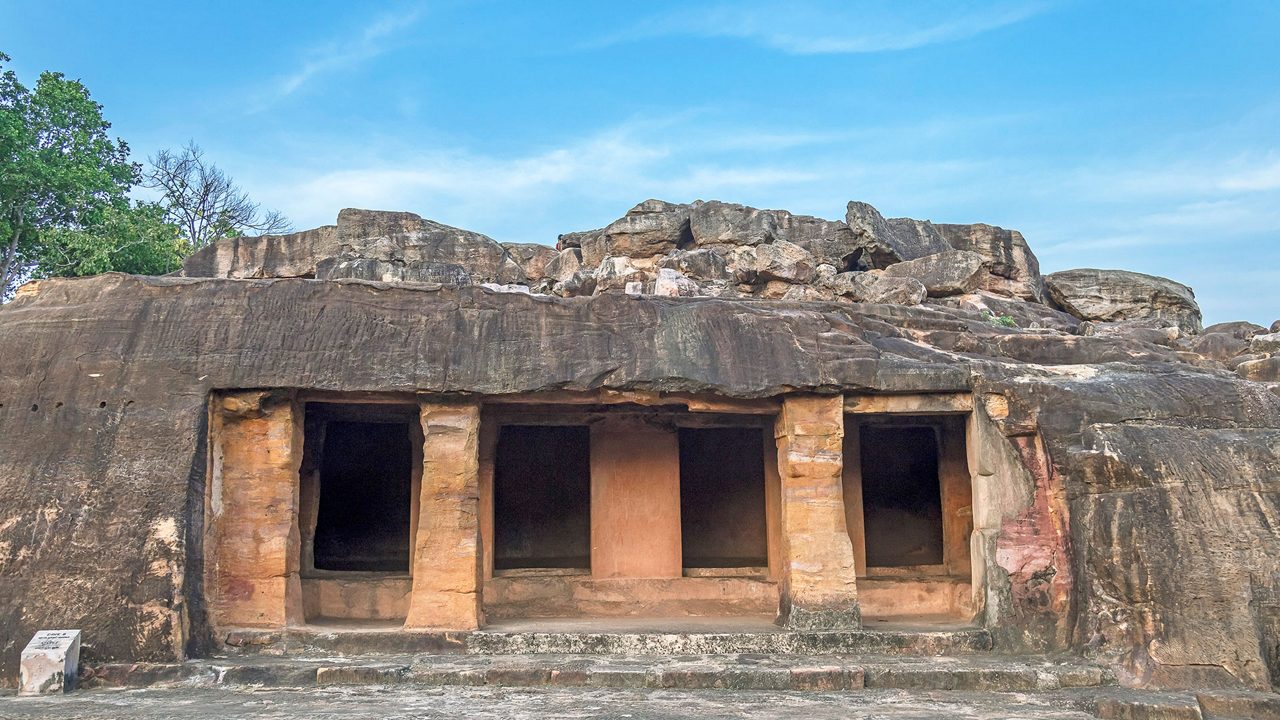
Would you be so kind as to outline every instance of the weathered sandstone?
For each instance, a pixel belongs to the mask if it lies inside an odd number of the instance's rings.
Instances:
[[[1246,340],[1256,335],[1268,332],[1268,330],[1262,326],[1257,324],[1245,321],[1233,321],[1229,322],[1219,323],[1205,327],[1203,330],[1203,334],[1220,333],[1224,333],[1239,339]]]
[[[926,289],[928,295],[932,297],[942,297],[972,292],[981,285],[987,262],[979,253],[960,250],[949,250],[915,259],[894,264],[885,269],[885,275],[892,277],[909,277],[918,280]]]
[[[970,225],[940,224],[935,226],[947,243],[955,249],[978,253],[986,259],[989,271],[982,284],[982,289],[998,294],[1033,302],[1043,301],[1044,283],[1039,270],[1039,263],[1023,236],[1017,231],[979,223]]]
[[[845,263],[849,269],[881,269],[895,263],[950,249],[937,233],[919,232],[922,227],[913,223],[906,226],[903,222],[893,223],[886,219],[874,208],[866,203],[850,202],[847,207],[846,222],[854,237],[853,246]],[[853,267],[849,263],[857,263],[862,267]]]
[[[323,259],[336,255],[340,249],[337,225],[330,225],[292,234],[234,238],[208,245],[185,259],[181,274],[204,277],[258,278],[280,277],[316,277],[316,266]]]
[[[831,287],[837,295],[848,297],[858,302],[895,304],[902,305],[919,305],[927,295],[927,288],[918,280],[911,277],[891,276],[882,271],[871,271],[842,273],[835,276],[831,282]]]
[[[519,587],[575,587],[572,575],[496,586],[485,575],[485,478],[493,479],[483,418],[498,404],[626,405],[640,416],[659,406],[766,415],[771,559],[769,580],[685,578],[674,548],[620,557],[618,566],[642,564],[667,588],[694,579],[692,599],[707,603],[708,587],[749,587],[731,606],[758,608],[776,596],[790,628],[854,629],[866,602],[885,606],[884,578],[860,579],[843,486],[856,413],[945,417],[962,429],[939,460],[972,486],[971,498],[947,496],[948,530],[968,540],[961,553],[949,544],[942,566],[976,573],[945,593],[947,607],[965,607],[1005,650],[1075,651],[1112,664],[1127,684],[1280,686],[1280,544],[1272,519],[1280,513],[1280,356],[1258,325],[1219,325],[1204,334],[1191,290],[1161,278],[1111,271],[1072,271],[1048,276],[1048,295],[1062,310],[1041,303],[1035,258],[1014,231],[884,218],[870,206],[851,204],[845,223],[706,201],[683,205],[648,200],[602,230],[560,236],[560,250],[507,244],[410,214],[344,210],[335,227],[269,239],[223,241],[187,261],[182,277],[146,278],[116,274],[29,284],[0,316],[0,599],[0,678],[13,682],[17,650],[40,627],[83,627],[86,660],[161,661],[209,654],[233,627],[282,627],[306,618],[298,558],[303,448],[297,415],[307,393],[410,403],[422,450],[413,507],[413,570],[378,588],[391,598],[311,599],[311,604],[404,608],[407,627],[463,631],[484,625],[485,593],[516,598]],[[601,468],[627,454],[672,444],[673,428],[601,435]],[[602,585],[590,601],[617,607]],[[663,479],[679,471],[666,453]]]
[[[1168,279],[1121,270],[1078,269],[1053,273],[1045,278],[1047,290],[1051,299],[1065,310],[1082,319],[1108,322],[1144,319],[1166,319],[1174,321],[1184,332],[1193,333],[1201,331],[1201,314],[1191,289]]]
[[[1280,351],[1280,333],[1269,333],[1255,335],[1249,340],[1248,351],[1252,353],[1271,353]]]

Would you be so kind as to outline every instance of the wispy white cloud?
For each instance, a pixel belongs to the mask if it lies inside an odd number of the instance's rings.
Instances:
[[[1141,163],[1112,168],[1104,175],[1095,167],[1081,167],[1075,172],[1073,184],[1079,191],[1102,198],[1152,198],[1217,196],[1280,190],[1280,155],[1274,151],[1231,154],[1208,150],[1193,154],[1180,150],[1177,157],[1168,159],[1150,158]]]
[[[800,55],[873,53],[906,50],[967,39],[1027,20],[1048,10],[1049,3],[1041,0],[994,3],[978,8],[952,2],[901,3],[893,2],[832,3],[812,2],[774,3],[728,3],[683,9],[645,19],[625,30],[602,37],[587,45],[601,47],[661,36],[690,36],[714,38],[734,38],[754,42],[785,53]]]
[[[501,240],[553,242],[557,233],[579,228],[543,224],[540,215],[547,208],[578,204],[582,209],[605,207],[606,216],[584,212],[583,222],[605,222],[626,209],[618,204],[633,203],[650,196],[682,201],[702,197],[738,197],[747,191],[807,184],[822,179],[815,171],[748,160],[737,162],[683,157],[683,147],[639,135],[633,128],[624,126],[560,146],[521,156],[505,157],[463,150],[443,152],[401,152],[396,159],[369,159],[350,167],[331,169],[307,178],[253,182],[264,204],[285,206],[294,217],[331,218],[338,208],[351,206],[413,210],[440,221],[489,232]]]
[[[1234,232],[1260,232],[1280,228],[1280,208],[1270,203],[1256,204],[1246,197],[1232,197],[1223,199],[1188,202],[1136,218],[1135,223],[1158,230],[1212,231],[1216,228],[1230,228]],[[1201,234],[1187,232],[1188,236],[1194,241],[1204,238]]]
[[[1280,157],[1273,157],[1260,164],[1223,175],[1217,179],[1218,185],[1223,190],[1256,192],[1280,189]]]
[[[323,41],[303,51],[304,58],[297,68],[279,78],[274,85],[274,94],[280,97],[292,94],[313,81],[335,71],[347,69],[373,59],[396,46],[390,39],[415,24],[423,15],[423,7],[415,6],[397,12],[383,14],[376,17],[356,33],[344,35],[341,39]]]

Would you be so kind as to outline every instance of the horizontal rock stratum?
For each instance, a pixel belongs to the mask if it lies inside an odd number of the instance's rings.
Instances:
[[[1233,323],[1203,328],[1191,289],[1168,280],[1119,271],[1079,270],[1045,276],[1020,233],[988,225],[949,225],[883,217],[867,204],[850,203],[844,222],[715,202],[677,204],[649,200],[603,229],[561,235],[558,248],[510,244],[403,213],[343,210],[335,225],[286,236],[224,240],[188,258],[180,277],[103,276],[30,283],[0,313],[0,616],[0,677],[13,682],[17,649],[40,627],[82,627],[86,661],[165,661],[207,655],[227,640],[211,603],[266,595],[260,586],[209,587],[217,563],[278,560],[285,579],[298,577],[298,558],[273,558],[297,540],[298,519],[277,537],[260,532],[248,545],[218,546],[208,531],[235,452],[272,454],[310,432],[299,422],[283,433],[269,423],[309,397],[422,402],[428,480],[443,472],[454,485],[433,500],[474,519],[477,428],[497,403],[606,404],[780,413],[766,424],[768,442],[777,435],[791,553],[812,551],[834,567],[851,557],[815,530],[826,520],[817,481],[840,483],[841,408],[851,429],[858,413],[959,413],[965,419],[976,602],[974,618],[1004,651],[1073,651],[1114,665],[1122,683],[1163,687],[1210,685],[1274,688],[1280,676],[1280,408],[1276,343],[1261,326]],[[802,611],[842,591],[793,569],[779,590]],[[462,558],[440,571],[476,571],[483,529],[441,547]],[[481,596],[465,574],[449,574],[451,602]],[[229,417],[256,446],[223,447]],[[413,583],[433,582],[431,565],[415,565]],[[851,621],[824,608],[805,622]],[[271,469],[298,477],[298,466],[276,457]],[[431,449],[456,448],[443,471]],[[248,508],[275,512],[270,499]]]

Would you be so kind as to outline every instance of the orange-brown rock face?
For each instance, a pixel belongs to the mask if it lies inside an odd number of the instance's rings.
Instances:
[[[775,430],[781,486],[780,520],[782,543],[782,622],[791,627],[846,628],[860,626],[856,585],[856,569],[852,544],[846,526],[842,491],[843,403],[842,396],[794,396],[786,398]]]
[[[83,627],[87,662],[170,660],[209,651],[222,624],[289,622],[291,574],[283,548],[295,541],[285,517],[298,481],[297,422],[289,403],[238,388],[286,388],[364,396],[378,390],[427,400],[412,622],[427,626],[474,627],[479,621],[476,581],[475,406],[440,404],[443,398],[513,397],[546,392],[683,394],[706,401],[792,398],[779,429],[775,503],[787,502],[787,534],[795,540],[781,553],[781,507],[769,511],[773,556],[793,622],[828,611],[829,628],[852,625],[852,553],[846,547],[838,480],[838,396],[972,393],[992,425],[969,465],[974,472],[975,570],[984,570],[983,616],[1005,650],[1028,638],[1057,642],[1128,668],[1127,682],[1234,682],[1269,688],[1280,679],[1280,399],[1272,387],[1210,364],[1189,364],[1177,350],[1131,337],[1073,334],[1071,328],[1004,326],[959,307],[602,295],[585,299],[496,293],[482,289],[308,279],[137,278],[123,275],[46,281],[0,308],[0,677],[16,678],[16,649],[41,627]],[[205,540],[239,517],[245,522],[223,555],[204,553]],[[209,461],[231,437],[240,456]],[[981,501],[996,498],[1009,510],[993,515]],[[246,502],[228,496],[229,487],[244,487]],[[1008,456],[987,469],[981,455]],[[1036,452],[1027,454],[1020,438],[1035,438]]]
[[[298,499],[298,471],[301,459],[301,436],[294,418],[295,407],[288,397],[279,398],[263,391],[230,394],[220,398],[213,409],[214,485],[210,494],[207,578],[213,621],[221,627],[278,627],[301,619],[301,595],[297,564],[299,540],[296,519]]]
[[[1019,456],[1035,483],[1032,506],[1019,515],[1006,521],[997,545],[996,562],[1007,572],[1015,611],[1019,616],[1019,625],[1031,645],[1039,644],[1047,648],[1065,647],[1069,639],[1073,582],[1067,528],[1069,519],[1061,479],[1056,476],[1042,445],[1034,435],[1012,438]]]
[[[655,428],[637,423],[600,423],[591,429],[591,469],[592,575],[596,578],[677,578],[681,576],[680,473],[677,440],[673,430]]]
[[[424,439],[422,489],[413,560],[413,589],[405,628],[475,629],[481,622],[478,498],[479,492],[479,406],[474,404],[423,404],[421,417]]]

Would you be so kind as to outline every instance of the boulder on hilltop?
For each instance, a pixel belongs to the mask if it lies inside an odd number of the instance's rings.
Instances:
[[[916,286],[923,286],[928,300],[1016,324],[1064,332],[1121,336],[1177,348],[1234,368],[1233,360],[1258,351],[1246,342],[1264,328],[1246,323],[1221,324],[1209,330],[1232,336],[1192,342],[1201,329],[1201,315],[1192,289],[1168,279],[1121,270],[1077,269],[1042,276],[1036,256],[1020,232],[986,224],[946,224],[908,218],[887,218],[866,202],[849,202],[842,221],[713,200],[676,203],[649,198],[600,229],[560,234],[556,246],[496,241],[486,235],[434,222],[412,213],[345,209],[336,224],[289,235],[223,239],[188,258],[179,274],[187,277],[359,279],[376,281],[485,286],[495,290],[569,297],[622,293],[796,301],[919,305]]]
[[[1076,269],[1049,274],[1045,279],[1049,297],[1063,309],[1081,319],[1108,322],[1147,319],[1165,319],[1173,321],[1183,332],[1196,333],[1201,331],[1201,313],[1191,288],[1168,279],[1124,270]]]

